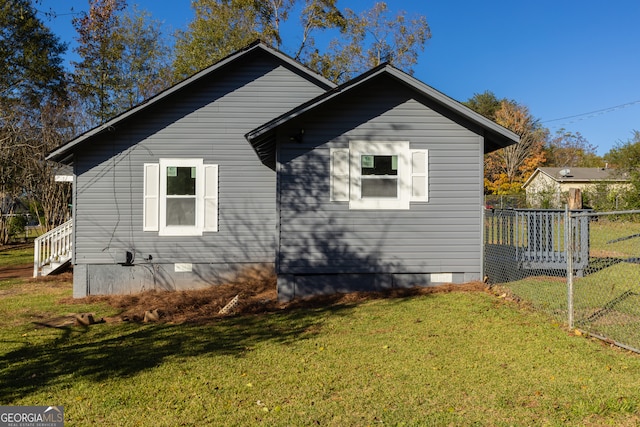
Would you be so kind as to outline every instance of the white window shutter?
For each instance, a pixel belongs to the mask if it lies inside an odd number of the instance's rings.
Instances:
[[[208,232],[218,232],[218,165],[204,165],[204,175],[205,179],[204,186],[204,196],[203,200],[204,210],[204,224],[203,231]]]
[[[428,150],[411,150],[411,201],[422,202],[428,201]]]
[[[144,164],[144,178],[143,189],[144,193],[143,210],[143,231],[159,231],[159,185],[159,164]]]
[[[330,181],[331,179],[330,198],[331,201],[349,201],[349,188],[350,184],[349,179],[349,148],[332,148],[330,151],[331,162],[330,160]]]

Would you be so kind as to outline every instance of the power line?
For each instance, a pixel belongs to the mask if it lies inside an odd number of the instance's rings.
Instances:
[[[633,105],[640,104],[640,100],[630,102],[610,107],[585,113],[553,119],[543,121],[540,123],[546,123],[567,120],[579,118],[579,120],[584,120],[585,118],[589,118],[607,113],[621,109],[626,108]]]

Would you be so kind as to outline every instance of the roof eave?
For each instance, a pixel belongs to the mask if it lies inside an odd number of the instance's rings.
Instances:
[[[116,116],[110,120],[78,136],[52,151],[46,157],[46,159],[65,164],[71,164],[73,157],[71,152],[77,146],[90,139],[111,129],[115,129],[119,123],[139,113],[143,110],[190,85],[207,75],[216,71],[228,64],[233,62],[249,52],[257,49],[261,49],[268,52],[315,79],[321,85],[325,86],[329,89],[336,87],[336,84],[306,67],[292,58],[277,50],[270,47],[261,41],[257,40],[244,48],[235,52],[206,68],[198,72],[132,108]]]
[[[430,86],[392,66],[389,66],[387,71],[399,80],[418,89],[424,94],[433,99],[440,104],[445,106],[471,121],[497,137],[493,139],[497,141],[501,148],[520,142],[520,136],[506,128],[485,117],[459,102]]]
[[[519,142],[520,138],[517,134],[503,127],[429,86],[388,64],[381,65],[347,82],[328,91],[257,128],[247,133],[245,137],[254,147],[262,141],[273,136],[276,128],[285,123],[294,119],[328,101],[349,91],[355,87],[382,74],[387,73],[417,91],[466,118],[483,129],[490,137],[490,141],[499,149]]]

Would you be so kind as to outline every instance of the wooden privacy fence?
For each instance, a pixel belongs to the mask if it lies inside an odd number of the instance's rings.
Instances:
[[[589,217],[585,216],[571,218],[571,227],[567,227],[569,215],[582,211],[518,209],[507,210],[485,210],[485,269],[490,277],[492,272],[502,272],[496,276],[516,276],[510,270],[567,270],[567,246],[571,241],[573,245],[573,269],[577,276],[582,276],[584,269],[588,266],[589,256]],[[500,277],[489,278],[495,283],[508,278]]]

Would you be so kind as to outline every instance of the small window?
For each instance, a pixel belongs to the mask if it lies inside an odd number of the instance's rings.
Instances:
[[[218,189],[218,165],[204,165],[202,159],[160,159],[158,164],[145,164],[144,171],[143,231],[157,231],[160,236],[188,236],[201,235],[206,231],[217,231]]]
[[[388,142],[364,141],[351,141],[348,148],[334,148],[330,149],[331,163],[330,171],[331,175],[331,201],[349,201],[349,209],[410,209],[410,202],[428,202],[428,150],[411,149],[408,141]]]
[[[361,198],[398,198],[398,155],[361,155]]]
[[[196,178],[197,176],[196,167],[188,167],[166,166],[166,226],[196,226]]]
[[[410,193],[406,192],[409,188],[411,176],[410,172],[411,164],[409,158],[409,142],[405,141],[389,142],[363,141],[351,141],[349,147],[350,152],[349,203],[350,209],[410,209]]]

